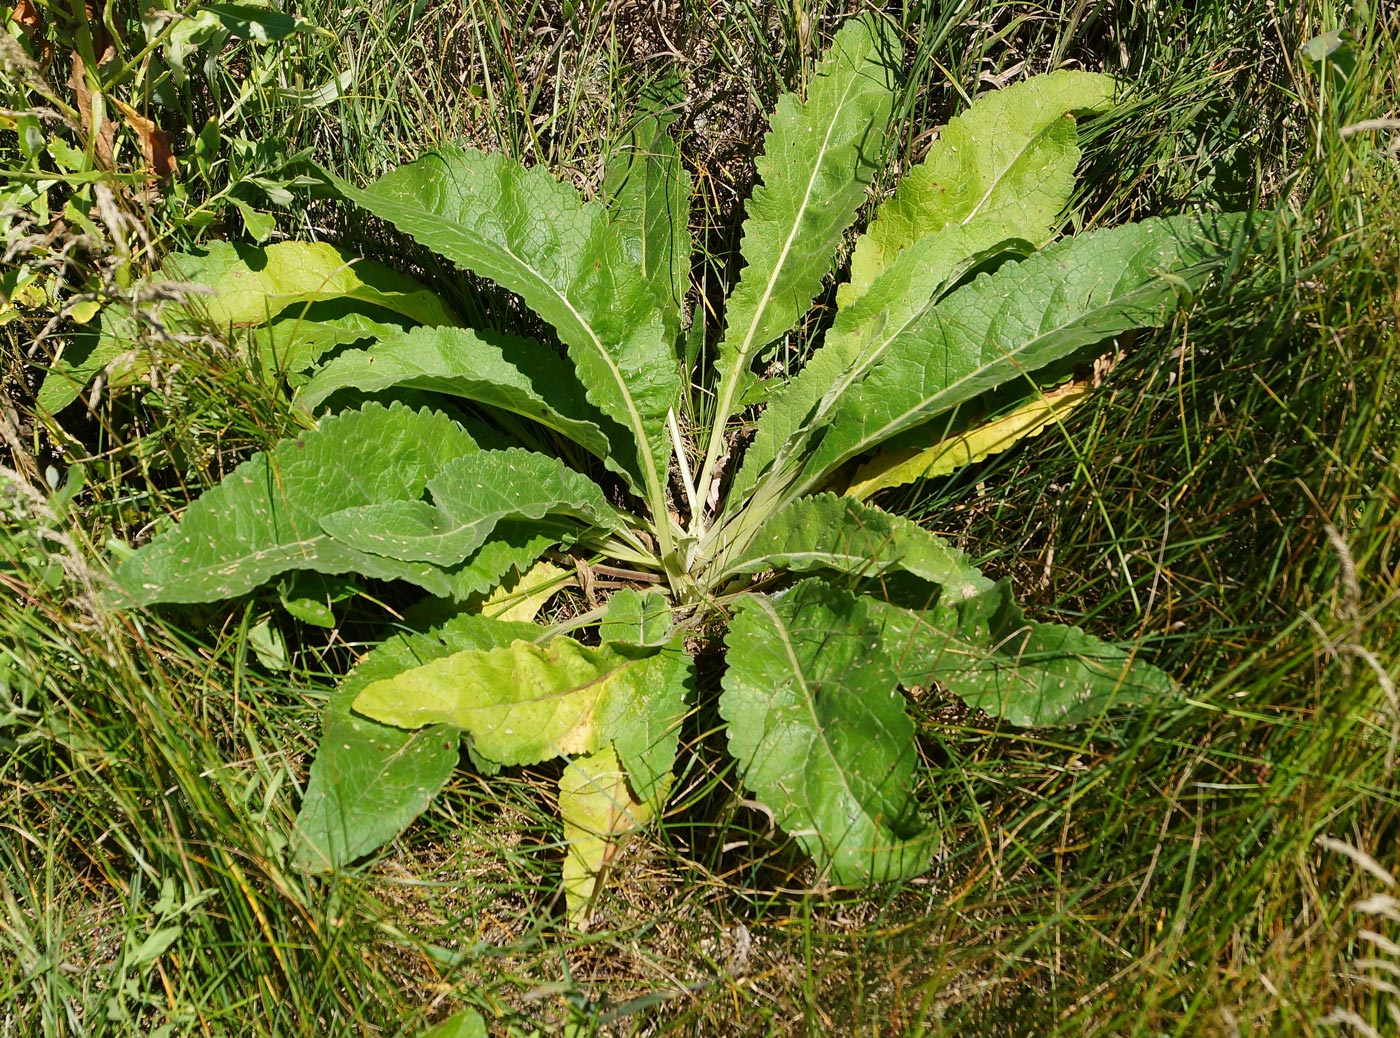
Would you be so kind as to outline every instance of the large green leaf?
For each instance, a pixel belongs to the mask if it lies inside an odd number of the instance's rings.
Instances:
[[[281,572],[297,569],[414,581],[441,595],[452,589],[434,566],[402,562],[362,552],[332,538],[320,527],[321,516],[360,506],[418,498],[432,475],[451,459],[477,452],[475,443],[457,422],[441,413],[370,404],[361,410],[334,416],[238,466],[225,480],[189,506],[178,526],[156,537],[120,565],[115,578],[133,603],[213,601],[246,593]]]
[[[207,245],[202,252],[172,255],[162,267],[168,275],[212,289],[212,295],[192,294],[189,303],[216,326],[263,324],[292,305],[347,298],[385,308],[423,324],[458,324],[457,315],[435,294],[410,277],[371,261],[354,258],[323,242],[283,242],[260,248],[215,240]]]
[[[743,783],[773,812],[776,819],[838,884],[857,884],[909,877],[927,869],[936,839],[918,816],[912,787],[917,758],[914,727],[897,686],[896,658],[903,644],[889,641],[881,605],[810,579],[779,596],[747,596],[738,603],[727,639],[728,661],[719,708],[728,725],[729,749],[741,766]]]
[[[895,606],[883,607],[891,631],[898,631],[905,650],[899,656],[899,680],[907,685],[940,684],[972,706],[1020,726],[1044,726],[1079,723],[1098,717],[1111,708],[1159,702],[1175,697],[1179,691],[1170,677],[1122,648],[1105,643],[1077,627],[1027,620],[1015,601],[1008,582],[1002,581],[977,594],[954,600],[939,600],[927,610],[910,610]]]
[[[807,437],[829,418],[848,388],[861,380],[892,345],[972,266],[987,258],[1008,253],[1030,254],[1029,243],[1016,237],[1013,224],[998,217],[982,217],[928,235],[903,251],[867,292],[839,311],[824,340],[795,378],[773,397],[758,421],[754,437],[731,488],[729,502],[740,508],[756,483],[770,466],[782,469],[800,456]]]
[[[821,494],[796,500],[769,519],[739,555],[728,563],[720,558],[717,580],[740,574],[777,570],[793,572],[834,571],[862,578],[876,577],[890,570],[899,570],[945,588],[945,597],[962,598],[984,591],[992,586],[962,551],[911,521],[849,498]]]
[[[458,651],[492,649],[539,634],[537,627],[522,623],[513,624],[465,614],[424,633],[401,633],[388,638],[366,656],[333,693],[324,713],[323,732],[296,824],[295,862],[300,867],[316,871],[342,866],[393,839],[424,810],[449,777],[459,758],[460,733],[445,724],[409,731],[379,723],[354,713],[351,706],[364,687]]]
[[[1217,268],[1246,219],[1246,214],[1228,214],[1210,218],[1188,216],[1159,219],[1067,239],[1017,264],[1009,264],[958,289],[922,315],[884,349],[881,361],[866,379],[848,390],[799,480],[797,492],[814,487],[836,466],[898,433],[925,422],[977,396],[1124,331],[1161,324]]]
[[[741,250],[746,266],[726,305],[726,330],[718,352],[719,383],[711,461],[727,420],[737,409],[753,379],[749,369],[759,350],[789,330],[810,306],[832,264],[840,238],[852,222],[881,158],[882,142],[892,103],[892,82],[900,60],[893,34],[881,18],[874,16],[848,20],[837,33],[829,50],[811,78],[805,103],[790,93],[779,98],[757,167],[760,180],[747,204]]]
[[[524,639],[490,650],[459,652],[366,686],[354,703],[355,710],[381,722],[409,729],[446,723],[468,734],[474,754],[500,765],[533,764],[556,757],[592,754],[613,742],[640,799],[653,798],[661,788],[674,757],[690,668],[689,657],[674,647],[640,659],[607,646],[590,647],[560,636],[540,645]]]
[[[402,499],[362,504],[321,515],[319,525],[335,540],[358,551],[408,562],[428,562],[440,567],[456,566],[482,546],[502,518],[539,519],[547,515],[571,515],[590,527],[611,531],[623,529],[624,521],[590,479],[568,468],[560,460],[518,448],[501,451],[481,451],[451,459],[426,484],[434,502]]]
[[[603,188],[612,221],[642,274],[665,324],[667,344],[675,345],[678,341],[691,260],[691,239],[689,229],[690,178],[682,164],[678,149],[668,130],[678,117],[670,102],[684,97],[680,82],[673,77],[652,86],[642,100],[640,117],[621,147],[608,159]]]
[[[368,348],[340,354],[321,367],[304,388],[300,400],[312,409],[336,391],[351,387],[367,393],[397,387],[445,393],[524,416],[575,441],[600,458],[607,455],[608,442],[599,427],[597,415],[582,397],[581,388],[566,363],[547,347],[529,340],[453,327],[421,328],[382,337]]]
[[[568,350],[591,403],[627,427],[632,442],[614,442],[612,454],[632,476],[640,476],[653,507],[660,507],[669,451],[665,428],[666,415],[678,402],[682,389],[677,361],[664,338],[662,322],[644,276],[601,204],[583,202],[574,188],[556,180],[543,169],[525,169],[510,158],[445,145],[359,189],[336,177],[329,177],[345,196],[450,260],[518,294],[535,313],[554,327]]]
[[[993,216],[1012,224],[1014,234],[1039,244],[1045,240],[1068,200],[1079,155],[1071,112],[1104,111],[1112,105],[1115,82],[1110,76],[1074,71],[1060,71],[1029,79],[978,98],[967,112],[947,123],[923,162],[904,175],[893,197],[881,206],[866,234],[858,242],[852,258],[850,282],[838,291],[838,301],[845,306],[866,291],[902,250],[929,233],[982,216]]]

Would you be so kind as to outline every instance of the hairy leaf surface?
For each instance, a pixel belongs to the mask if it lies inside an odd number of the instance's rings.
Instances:
[[[1079,155],[1072,112],[1101,112],[1111,107],[1116,82],[1110,76],[1064,70],[1029,79],[978,98],[967,112],[947,123],[923,162],[906,173],[892,197],[880,207],[867,233],[859,239],[852,258],[850,282],[838,291],[838,302],[845,306],[865,292],[903,249],[931,232],[981,216],[993,215],[1014,225],[1016,235],[1038,243],[1044,241],[1069,198]]]
[[[332,177],[345,196],[450,260],[518,294],[533,311],[555,328],[568,350],[591,403],[630,429],[631,439],[613,443],[612,455],[650,490],[649,501],[658,502],[669,453],[664,418],[680,399],[681,383],[676,360],[664,339],[662,322],[644,276],[601,204],[585,203],[571,186],[557,181],[545,169],[525,169],[506,156],[444,146],[390,172],[363,190]]]
[[[910,877],[927,868],[936,839],[918,816],[912,790],[916,755],[913,724],[906,712],[893,656],[898,647],[887,645],[883,609],[876,603],[809,579],[780,596],[747,596],[737,606],[728,636],[729,663],[719,707],[728,725],[729,748],[743,770],[743,782],[772,810],[777,820],[838,884],[856,884]]]
[[[238,466],[225,480],[189,506],[178,526],[156,537],[119,566],[115,578],[134,603],[215,601],[244,594],[281,572],[298,569],[413,581],[441,595],[451,590],[436,568],[418,563],[405,563],[360,551],[326,534],[319,521],[324,514],[416,497],[446,461],[477,452],[475,443],[459,423],[439,413],[369,403],[363,409],[334,416]]]
[[[599,626],[599,636],[602,641],[618,645],[645,647],[662,645],[668,640],[672,622],[672,613],[664,595],[656,591],[642,592],[629,588],[623,588],[614,592],[608,600],[605,614]]]
[[[811,488],[840,463],[987,391],[1122,332],[1161,323],[1174,313],[1184,297],[1205,281],[1228,251],[1244,220],[1243,213],[1213,218],[1178,217],[1153,220],[1067,239],[1019,263],[1010,264],[957,290],[909,326],[886,350],[869,377],[848,391],[806,467],[798,489]]]
[[[725,334],[718,353],[719,397],[716,421],[721,427],[736,409],[752,379],[749,368],[759,350],[790,329],[810,305],[831,267],[837,243],[853,219],[879,163],[883,137],[891,106],[893,73],[899,62],[890,31],[880,18],[850,19],[839,31],[811,80],[805,103],[789,93],[778,100],[757,166],[760,182],[747,203],[741,250],[746,266],[727,304]]]
[[[402,500],[364,504],[322,515],[319,525],[332,537],[355,550],[409,562],[429,562],[442,568],[456,565],[478,550],[502,518],[539,519],[547,515],[567,515],[604,530],[622,529],[624,519],[608,504],[597,485],[554,458],[520,449],[481,451],[448,461],[426,485],[434,501]]]
[[[531,624],[509,623],[463,614],[428,632],[394,634],[369,653],[334,691],[323,716],[324,731],[310,771],[307,790],[296,823],[295,864],[315,872],[342,866],[395,838],[426,807],[448,779],[459,758],[460,733],[441,723],[413,731],[381,724],[353,712],[351,706],[364,687],[455,652],[496,648],[539,633]]]
[[[521,338],[493,335],[485,336],[467,329],[451,327],[419,328],[383,337],[368,348],[341,354],[320,368],[305,387],[300,400],[312,409],[336,391],[350,387],[365,392],[377,392],[397,386],[453,395],[524,416],[575,441],[600,458],[607,456],[608,443],[570,368],[547,347]]]

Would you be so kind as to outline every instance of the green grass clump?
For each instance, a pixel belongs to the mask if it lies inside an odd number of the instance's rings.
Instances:
[[[1092,401],[1042,437],[948,479],[886,494],[882,501],[957,537],[1028,602],[1107,636],[1134,639],[1187,687],[1185,700],[1052,738],[988,725],[928,694],[915,703],[935,778],[925,797],[949,834],[934,872],[899,891],[809,891],[810,876],[702,751],[717,735],[703,716],[687,732],[697,749],[655,841],[633,843],[614,870],[614,899],[586,937],[561,931],[551,876],[563,836],[542,803],[546,770],[484,784],[467,770],[387,855],[330,879],[290,871],[284,851],[327,689],[404,602],[360,602],[336,630],[292,629],[255,603],[198,614],[123,615],[102,604],[110,537],[133,541],[291,425],[279,386],[254,379],[219,337],[176,343],[151,327],[141,345],[160,358],[152,379],[45,416],[31,405],[46,353],[73,330],[40,306],[4,311],[0,425],[0,1035],[415,1035],[456,1007],[480,1007],[498,1034],[717,1035],[1385,1035],[1400,1030],[1395,983],[1397,828],[1400,438],[1400,162],[1394,97],[1400,96],[1400,26],[1378,5],[1293,9],[1249,1],[1155,5],[908,4],[898,12],[909,39],[905,133],[890,143],[887,190],[962,99],[1005,79],[1065,64],[1120,73],[1138,88],[1132,108],[1087,128],[1085,225],[1204,205],[1276,212],[1276,237],[1168,331],[1130,343]],[[642,85],[685,57],[684,148],[705,207],[693,217],[714,262],[696,275],[697,305],[727,276],[763,110],[805,70],[844,8],[753,5],[445,7],[358,0],[352,13],[312,2],[300,14],[338,33],[292,37],[278,63],[289,89],[355,69],[355,85],[330,104],[289,108],[266,87],[223,121],[224,142],[273,134],[361,180],[441,139],[463,138],[562,170],[587,190]],[[300,193],[281,209],[232,161],[192,188],[187,207],[142,198],[137,177],[112,181],[119,211],[79,266],[64,267],[52,308],[83,294],[117,296],[168,247],[244,228],[237,192],[291,235],[338,233],[354,249],[427,262]],[[179,121],[196,132],[258,55],[236,42],[212,84],[195,77]],[[0,123],[0,162],[21,169],[20,147]],[[48,80],[67,77],[59,47]]]

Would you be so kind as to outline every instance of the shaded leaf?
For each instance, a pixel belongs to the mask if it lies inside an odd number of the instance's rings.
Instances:
[[[608,160],[603,187],[611,219],[643,276],[665,325],[665,339],[671,346],[678,342],[691,258],[691,240],[689,229],[690,179],[668,130],[678,117],[669,102],[684,98],[679,80],[673,76],[650,88],[642,100],[640,117],[622,145]]]

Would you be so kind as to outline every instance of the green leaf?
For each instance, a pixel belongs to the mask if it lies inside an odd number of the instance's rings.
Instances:
[[[673,760],[690,661],[683,653],[669,649],[645,658],[626,655],[608,646],[589,647],[565,637],[554,637],[542,646],[522,639],[502,648],[460,652],[366,686],[355,702],[355,710],[375,720],[405,728],[447,723],[469,735],[474,753],[500,765],[533,764],[562,755],[571,756],[595,753],[610,741],[615,744],[640,798],[654,796]]]
[[[445,146],[394,170],[362,190],[327,173],[328,179],[348,198],[450,260],[518,294],[530,309],[553,326],[568,349],[591,404],[624,424],[634,442],[614,442],[612,454],[632,476],[640,475],[654,509],[659,506],[669,453],[664,420],[682,395],[677,361],[664,340],[662,323],[642,273],[601,205],[583,202],[576,191],[541,169],[526,170],[507,157]]]
[[[796,500],[767,521],[737,559],[720,570],[721,578],[770,570],[797,572],[835,571],[866,579],[891,571],[898,570],[945,588],[950,596],[960,599],[992,587],[962,551],[913,522],[856,501],[831,494],[822,494]]]
[[[600,458],[607,456],[608,443],[597,423],[598,416],[585,401],[570,368],[547,347],[521,338],[495,335],[487,337],[467,329],[452,327],[422,327],[382,337],[369,348],[343,353],[323,365],[304,388],[300,399],[307,408],[314,408],[337,390],[352,388],[371,393],[399,387],[449,394],[524,416],[572,440]]]
[[[105,370],[109,372],[109,384],[124,385],[144,375],[149,367],[136,316],[128,306],[113,304],[103,310],[96,334],[86,330],[74,336],[55,359],[36,397],[37,406],[50,413],[56,413],[69,405]]]
[[[563,869],[563,883],[568,917],[575,927],[585,927],[605,869],[616,855],[624,837],[648,824],[655,813],[655,805],[633,797],[628,787],[627,777],[612,746],[606,746],[594,754],[577,756],[570,760],[559,779],[559,806],[567,848]]]
[[[480,1013],[473,1009],[465,1009],[440,1022],[418,1038],[489,1038],[486,1025]]]
[[[461,615],[425,633],[401,633],[388,638],[366,656],[333,693],[324,713],[323,732],[296,824],[295,864],[313,872],[342,866],[393,839],[425,809],[450,776],[459,759],[459,732],[441,723],[411,732],[375,722],[352,712],[352,704],[365,687],[456,652],[496,648],[539,633],[529,624],[513,624],[472,615]]]
[[[605,614],[599,626],[599,638],[604,642],[622,645],[644,647],[660,646],[668,640],[672,623],[672,614],[665,596],[657,591],[640,592],[630,588],[623,588],[616,591],[608,600]]]
[[[1021,82],[978,98],[967,112],[947,123],[923,162],[905,174],[893,196],[880,207],[867,233],[859,240],[852,258],[850,282],[837,293],[840,305],[847,305],[866,291],[900,251],[931,232],[981,216],[993,216],[1010,224],[1014,234],[1040,244],[1047,238],[1069,198],[1079,157],[1072,112],[1100,112],[1111,108],[1116,82],[1107,75],[1063,70]]]
[[[806,437],[826,423],[848,388],[863,379],[884,354],[972,265],[1009,253],[1028,255],[1033,251],[1026,242],[1014,236],[1012,224],[990,216],[947,228],[920,240],[902,252],[871,289],[839,312],[821,344],[796,377],[771,400],[757,423],[755,435],[731,489],[729,501],[738,507],[770,465],[782,476],[796,474],[783,471],[802,455]]]
[[[335,540],[358,551],[408,562],[426,562],[448,568],[464,561],[485,542],[501,518],[539,519],[547,515],[569,515],[602,530],[622,530],[625,521],[607,502],[597,484],[551,457],[520,449],[481,451],[460,456],[446,463],[427,484],[434,501],[396,500],[363,504],[322,515],[318,524]]]
[[[361,410],[325,419],[318,429],[305,431],[250,459],[188,507],[179,526],[156,537],[119,566],[115,578],[134,604],[213,601],[242,595],[279,573],[300,568],[327,573],[353,573],[372,578],[409,580],[443,595],[450,587],[432,566],[403,563],[358,551],[332,538],[320,528],[321,516],[359,506],[418,497],[432,474],[453,458],[475,452],[475,443],[457,422],[440,413],[369,404]]]
[[[1171,677],[1123,649],[1105,643],[1077,627],[1026,620],[1005,580],[980,593],[957,600],[939,600],[932,608],[916,612],[889,605],[890,627],[900,629],[905,650],[900,657],[900,680],[909,685],[937,682],[972,706],[1019,726],[1044,726],[1079,723],[1099,717],[1108,709],[1164,701],[1180,694]]]
[[[1220,264],[1246,220],[1246,214],[1227,214],[1210,218],[1189,216],[1150,220],[1120,228],[1089,233],[1059,243],[1019,263],[1004,265],[993,275],[982,275],[926,311],[883,351],[882,360],[865,380],[847,391],[797,485],[798,492],[814,487],[836,466],[904,430],[926,422],[979,395],[1124,331],[1163,324]]]
[[[778,596],[747,596],[739,601],[727,639],[728,661],[719,708],[728,725],[729,749],[741,766],[743,783],[773,812],[776,819],[838,884],[859,884],[911,877],[927,869],[937,837],[919,819],[912,788],[916,763],[915,731],[898,688],[894,658],[903,646],[889,643],[882,611],[866,600],[811,579]]]
[[[163,269],[171,276],[213,289],[212,296],[190,296],[190,304],[217,327],[262,324],[294,305],[346,298],[387,309],[423,324],[457,324],[458,319],[442,300],[415,280],[379,264],[351,257],[324,242],[282,242],[261,248],[219,241],[209,243],[203,252],[170,256]]]
[[[292,308],[266,325],[254,326],[249,329],[253,354],[265,369],[281,374],[308,370],[322,356],[335,348],[365,340],[403,335],[404,329],[400,324],[375,319],[353,308],[364,306],[351,299],[338,299]]]
[[[673,346],[678,342],[689,273],[692,243],[689,231],[690,179],[668,130],[678,117],[667,102],[684,97],[679,80],[673,76],[652,87],[642,100],[640,116],[624,144],[609,158],[602,191],[607,198],[609,214],[634,263],[641,269],[650,293],[664,321],[666,342]]]
[[[809,307],[831,267],[839,240],[853,221],[881,159],[883,136],[891,109],[893,80],[900,58],[893,33],[881,18],[873,16],[848,20],[835,35],[831,47],[811,79],[805,103],[790,93],[779,98],[756,168],[761,181],[747,203],[741,250],[746,265],[726,307],[726,329],[718,357],[719,386],[715,423],[719,434],[754,380],[749,370],[759,350],[792,328]]]

